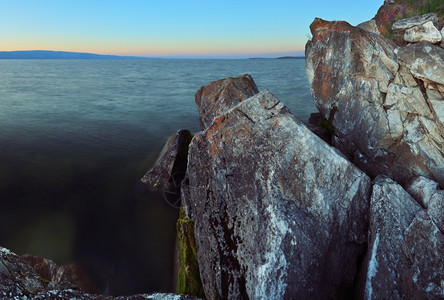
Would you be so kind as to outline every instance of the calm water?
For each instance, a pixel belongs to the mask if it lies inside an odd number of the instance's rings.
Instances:
[[[166,205],[157,194],[148,192],[139,180],[152,165],[164,142],[178,129],[199,130],[198,117],[194,102],[194,94],[200,86],[224,77],[251,74],[260,90],[267,88],[283,101],[296,116],[305,121],[314,109],[304,71],[304,60],[286,60],[257,59],[251,60],[0,60],[0,245],[9,248],[19,254],[30,253],[51,258],[59,263],[76,262],[86,270],[101,292],[117,295],[172,290],[175,223],[178,212]]]

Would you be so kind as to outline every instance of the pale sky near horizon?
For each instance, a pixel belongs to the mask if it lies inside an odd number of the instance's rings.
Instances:
[[[328,20],[345,20],[354,25],[373,18],[384,0],[361,1],[345,0],[332,1],[322,0],[313,1],[283,0],[266,1],[262,0],[227,0],[223,1],[199,0],[165,0],[161,1],[141,0],[77,0],[73,1],[55,0],[0,0],[0,51],[25,50],[52,50],[155,57],[240,57],[288,55],[301,55],[310,32],[309,25],[316,16]]]

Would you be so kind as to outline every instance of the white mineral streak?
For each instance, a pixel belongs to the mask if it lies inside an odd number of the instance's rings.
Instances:
[[[287,284],[285,280],[287,268],[287,262],[285,256],[280,246],[288,231],[291,231],[286,222],[278,217],[275,212],[276,208],[274,205],[269,205],[266,209],[266,211],[269,215],[269,226],[268,233],[272,235],[271,238],[267,238],[269,245],[270,251],[265,254],[265,263],[259,266],[256,271],[257,283],[258,283],[254,289],[255,293],[254,298],[270,299],[274,298],[281,299],[284,297]]]
[[[369,263],[367,275],[367,277],[365,289],[365,299],[372,299],[372,278],[376,276],[378,266],[378,262],[376,259],[377,250],[379,243],[379,233],[376,233],[376,236],[373,245],[371,253],[371,257]]]

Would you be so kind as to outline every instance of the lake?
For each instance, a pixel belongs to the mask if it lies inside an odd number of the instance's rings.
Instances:
[[[90,276],[100,292],[113,295],[122,295],[160,291],[173,291],[175,228],[178,211],[167,205],[157,193],[150,192],[139,180],[152,165],[166,140],[178,129],[199,130],[199,122],[193,94],[202,86],[225,77],[250,73],[260,90],[268,89],[289,108],[294,115],[305,122],[316,109],[312,101],[302,59],[189,60],[136,59],[132,60],[0,60],[0,245],[18,254],[30,253],[52,259],[58,263],[75,262],[83,267]]]

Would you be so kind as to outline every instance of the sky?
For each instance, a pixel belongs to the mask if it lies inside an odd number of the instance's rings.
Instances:
[[[312,1],[290,0],[226,0],[222,1],[204,0],[55,0],[0,0],[0,51],[27,50],[48,50],[82,52],[105,54],[156,57],[204,58],[208,57],[219,58],[268,57],[290,55],[303,55],[304,46],[310,35],[309,26],[316,16],[328,20],[345,20],[354,25],[373,18],[384,0],[357,1],[353,0],[316,0]]]

